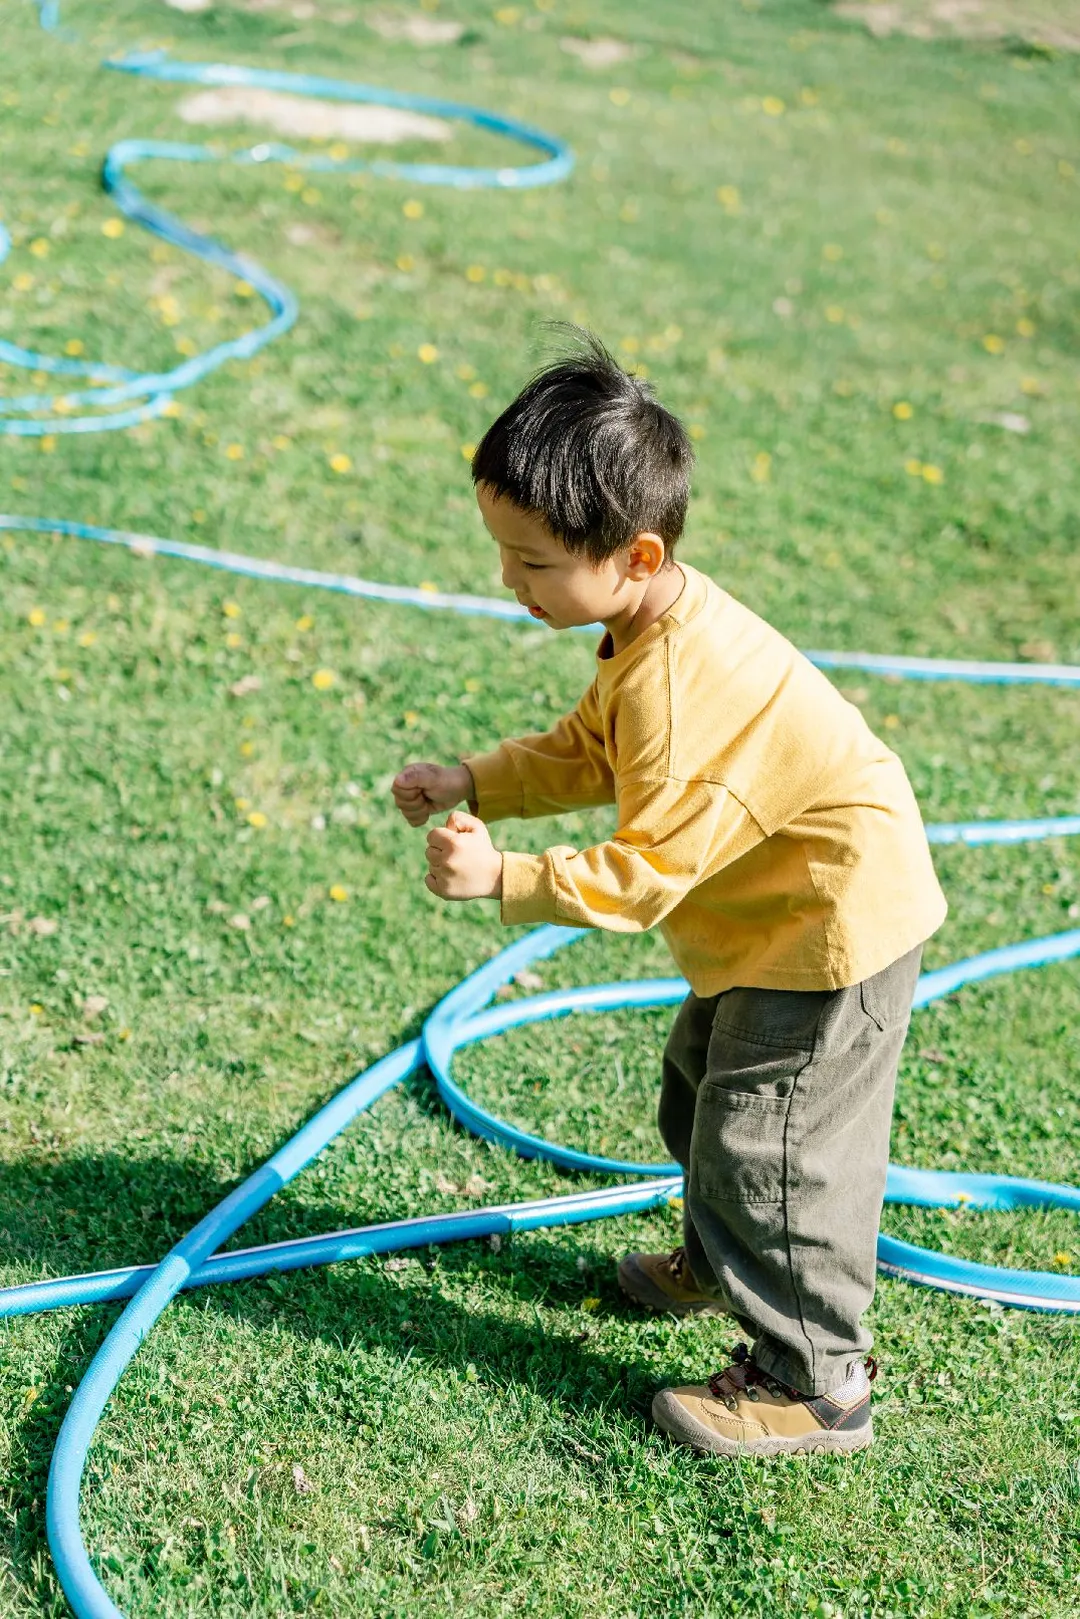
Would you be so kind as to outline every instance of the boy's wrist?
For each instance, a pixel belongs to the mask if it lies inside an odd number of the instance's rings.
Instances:
[[[471,806],[477,802],[477,796],[475,781],[468,765],[462,763],[457,767],[458,781],[454,785],[460,784],[460,789],[459,801],[465,802]]]

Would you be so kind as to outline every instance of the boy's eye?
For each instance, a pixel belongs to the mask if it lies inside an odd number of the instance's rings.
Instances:
[[[523,565],[528,569],[533,571],[543,569],[546,565],[527,562]]]

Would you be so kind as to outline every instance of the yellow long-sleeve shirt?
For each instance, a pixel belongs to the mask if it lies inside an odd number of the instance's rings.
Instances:
[[[615,803],[619,822],[613,838],[592,848],[551,847],[542,856],[504,852],[501,915],[505,924],[547,922],[633,932],[659,925],[680,970],[698,995],[709,996],[735,986],[835,990],[875,974],[934,933],[947,915],[917,804],[901,760],[872,733],[860,713],[784,636],[697,570],[681,563],[686,585],[669,611],[617,654],[607,634],[598,647],[596,679],[575,709],[550,731],[505,742],[489,754],[465,756],[476,786],[475,812],[486,822]]]

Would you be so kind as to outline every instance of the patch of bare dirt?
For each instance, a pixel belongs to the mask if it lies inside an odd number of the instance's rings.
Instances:
[[[635,48],[628,43],[612,38],[585,39],[573,36],[567,36],[560,39],[560,46],[563,51],[576,57],[590,68],[600,69],[629,60],[636,54]]]
[[[456,43],[464,31],[464,25],[450,19],[442,19],[420,14],[400,14],[387,11],[365,13],[364,22],[382,37],[389,40],[401,40],[423,47]]]
[[[329,101],[245,86],[231,86],[198,92],[183,99],[178,109],[185,122],[204,125],[253,124],[291,138],[325,139],[335,138],[351,142],[388,144],[411,139],[446,141],[452,136],[451,127],[442,120],[391,107]]]
[[[981,40],[1016,38],[1052,49],[1080,50],[1080,0],[839,0],[834,9],[838,15],[862,22],[877,38],[899,33],[922,39],[961,38]]]

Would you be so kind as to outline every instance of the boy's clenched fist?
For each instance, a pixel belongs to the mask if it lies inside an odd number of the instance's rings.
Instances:
[[[427,836],[427,857],[429,870],[424,882],[430,891],[447,900],[466,900],[478,898],[500,898],[502,890],[502,855],[492,844],[486,825],[477,817],[455,810],[448,818],[445,826],[432,829]]]
[[[427,762],[414,762],[405,767],[393,780],[392,793],[396,805],[410,825],[421,826],[432,814],[452,809],[457,804],[474,798],[476,790],[468,766],[445,767]]]

